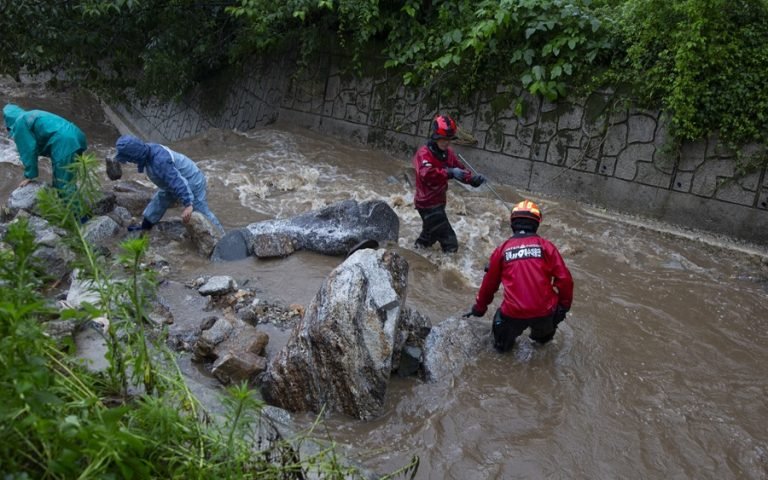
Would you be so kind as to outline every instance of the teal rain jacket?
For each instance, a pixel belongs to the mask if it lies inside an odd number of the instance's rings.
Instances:
[[[25,110],[14,104],[7,104],[3,109],[3,115],[6,127],[15,143],[22,163],[24,167],[24,177],[28,179],[38,178],[38,156],[48,156],[52,162],[53,184],[55,188],[64,190],[73,177],[73,173],[67,170],[67,166],[71,164],[77,154],[82,154],[87,148],[87,142],[84,133],[75,125],[69,121],[55,114],[40,110]]]

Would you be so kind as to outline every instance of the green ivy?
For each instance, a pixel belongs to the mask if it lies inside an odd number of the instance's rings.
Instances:
[[[765,141],[768,83],[764,67],[768,58],[768,7],[765,0],[449,0],[399,0],[384,2],[377,0],[241,0],[203,3],[192,0],[77,0],[70,2],[7,2],[0,20],[0,73],[17,75],[22,72],[63,72],[90,88],[118,96],[130,88],[143,97],[176,98],[227,67],[247,62],[255,54],[277,53],[293,57],[299,66],[309,66],[319,51],[337,53],[348,62],[340,67],[361,74],[383,68],[400,77],[403,84],[458,101],[504,85],[555,101],[568,94],[587,95],[600,85],[625,93],[640,106],[662,109],[669,116],[673,134],[684,140],[717,135],[730,146]]]

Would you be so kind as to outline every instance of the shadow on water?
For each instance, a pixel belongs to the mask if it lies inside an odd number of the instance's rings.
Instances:
[[[355,458],[372,469],[390,470],[402,465],[415,453],[422,459],[418,479],[560,478],[768,478],[768,434],[763,424],[768,416],[768,387],[763,370],[768,362],[768,275],[764,250],[720,238],[702,242],[706,236],[615,214],[564,200],[533,196],[545,213],[541,234],[558,245],[576,281],[574,307],[551,345],[536,348],[523,336],[512,352],[500,356],[489,348],[449,380],[428,384],[412,379],[392,378],[383,415],[366,423],[330,414],[325,428]],[[398,158],[277,123],[270,127],[243,133],[212,130],[171,146],[195,159],[208,176],[210,205],[228,229],[269,218],[287,217],[343,199],[384,199],[395,209],[402,223],[397,249],[409,262],[408,303],[436,323],[464,312],[472,304],[489,253],[509,234],[506,206],[489,192],[450,186],[448,212],[461,243],[460,253],[449,257],[436,250],[412,251],[421,223],[412,205],[409,158]],[[309,304],[326,275],[344,259],[300,252],[283,259],[210,264],[181,246],[156,246],[171,263],[171,277],[185,283],[200,275],[229,274],[239,282],[287,304]],[[0,193],[7,196],[22,175],[0,133]],[[94,112],[63,102],[60,113],[89,128],[102,120],[80,118]],[[522,195],[512,188],[493,185],[509,205]],[[489,316],[471,320],[481,332],[489,332]],[[167,218],[177,218],[180,211],[170,210]],[[44,159],[42,176],[50,174]]]

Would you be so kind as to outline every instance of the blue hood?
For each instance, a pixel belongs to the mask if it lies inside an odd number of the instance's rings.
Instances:
[[[138,167],[138,172],[142,173],[149,159],[150,153],[150,147],[145,143],[136,137],[128,135],[120,136],[116,143],[116,147],[117,151],[114,159],[121,163],[135,163]]]

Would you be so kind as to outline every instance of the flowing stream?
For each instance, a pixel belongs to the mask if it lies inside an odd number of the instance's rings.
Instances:
[[[376,471],[391,471],[419,455],[418,479],[613,478],[767,479],[768,471],[768,383],[764,369],[768,362],[768,265],[766,249],[615,214],[568,201],[527,194],[543,208],[544,222],[539,233],[556,243],[576,280],[573,309],[551,345],[535,347],[523,335],[511,353],[500,355],[489,348],[449,380],[426,384],[414,378],[391,380],[386,407],[379,418],[365,423],[338,415],[327,415],[322,429],[340,445],[345,455]],[[168,145],[194,159],[209,177],[209,204],[227,229],[267,219],[288,217],[344,199],[383,199],[396,210],[401,222],[399,243],[385,246],[396,250],[410,262],[407,303],[436,323],[469,310],[490,252],[509,235],[508,210],[525,192],[493,183],[504,203],[486,188],[468,189],[455,182],[449,187],[448,214],[459,237],[460,251],[449,257],[435,250],[414,252],[411,247],[420,230],[420,220],[412,205],[410,158],[400,158],[279,123],[247,132],[211,131]],[[211,264],[181,245],[161,246],[161,254],[171,261],[172,277],[183,282],[200,275],[229,274],[262,290],[266,296],[290,304],[309,304],[326,275],[344,259],[300,252],[280,260],[256,260]],[[91,150],[101,157],[111,149],[118,135],[90,96],[1,85],[0,100],[55,112],[77,123],[87,134]],[[5,199],[23,177],[14,145],[0,132],[0,195]],[[50,179],[50,161],[41,158],[41,178]],[[490,313],[483,318],[469,320],[490,331]],[[296,415],[297,423],[312,424],[313,414]],[[147,179],[127,169],[124,178]],[[173,209],[166,218],[178,217],[180,210]],[[461,151],[471,162],[471,149]],[[495,311],[500,293],[489,311]]]

